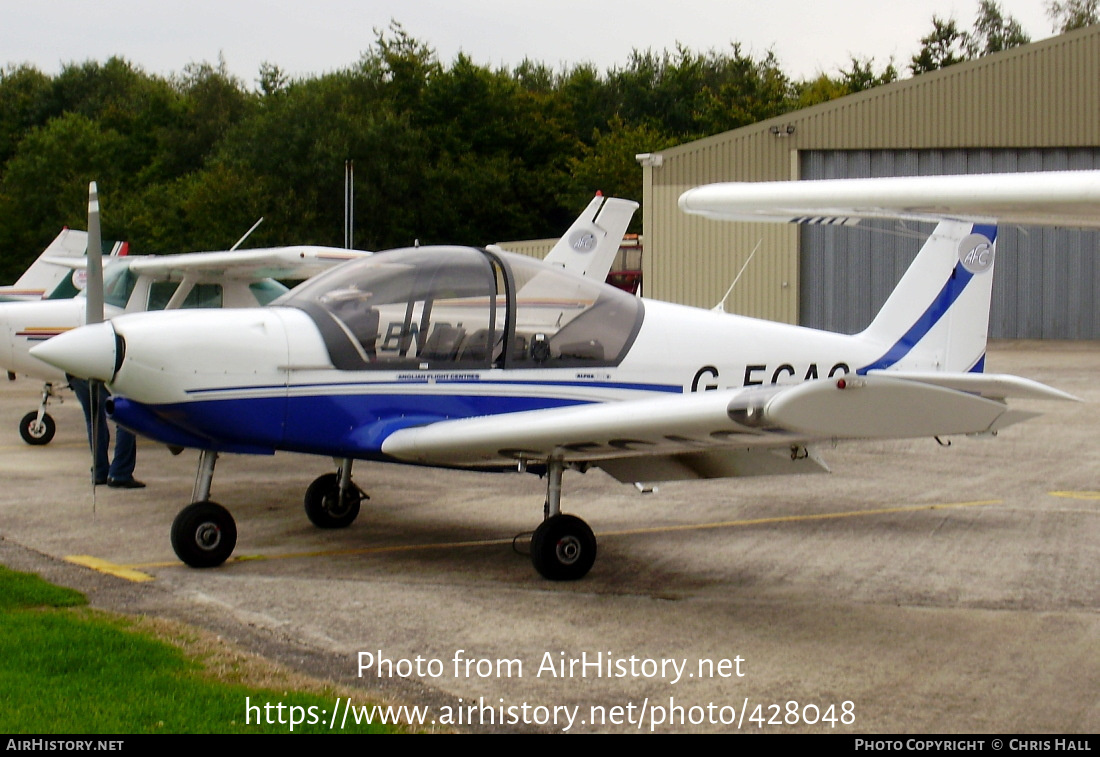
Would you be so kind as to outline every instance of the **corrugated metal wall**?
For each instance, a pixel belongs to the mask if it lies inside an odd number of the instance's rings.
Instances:
[[[824,278],[803,286],[799,233],[794,227],[716,222],[683,215],[676,200],[687,188],[708,182],[789,180],[813,169],[804,154],[866,151],[866,161],[876,152],[883,171],[949,173],[942,162],[964,160],[967,171],[1030,170],[1037,156],[1073,155],[1076,147],[1091,156],[1100,148],[1100,27],[1092,27],[837,100],[658,153],[656,164],[644,167],[643,217],[646,240],[645,273],[647,296],[709,308],[718,301],[757,242],[763,243],[727,305],[728,311],[794,323],[810,310],[800,305],[800,292],[825,285]],[[1008,293],[1053,287],[1051,297],[1063,290],[1059,272],[1036,284],[1001,253],[1003,287],[994,334],[1063,334],[1073,339],[1096,330],[1080,321],[1096,319],[1090,311],[1070,321],[1047,308],[1041,314],[1029,300],[1012,308]],[[860,298],[840,298],[813,315],[816,323],[866,323],[880,295],[871,295],[854,321],[833,312]],[[851,293],[875,280],[889,280],[898,264],[877,262],[856,281],[837,281],[834,271],[831,286]],[[1066,261],[1075,281],[1093,274],[1087,256]],[[1069,235],[1059,247],[1089,246],[1089,241],[1074,241],[1073,232],[1043,232]],[[1081,307],[1092,307],[1082,291],[1063,293]],[[924,164],[908,170],[909,153],[924,154]],[[1027,328],[1013,332],[1007,320],[1028,323]],[[1009,266],[1018,271],[1016,281],[1009,281]]]
[[[990,327],[990,336],[1002,338],[1100,338],[1100,313],[1097,309],[1100,286],[1100,234],[1095,232],[1002,226],[999,230]],[[884,222],[863,223],[856,227],[801,227],[801,324],[846,333],[856,333],[868,324],[912,261],[932,226]],[[814,151],[802,153],[802,177],[809,179],[1100,169],[1100,148],[1030,150]]]
[[[663,166],[643,169],[654,179],[644,181],[647,196],[643,197],[646,250],[643,265],[647,297],[711,308],[719,301],[758,242],[761,246],[727,303],[727,310],[792,323],[798,316],[798,236],[795,228],[772,224],[721,224],[681,213],[677,205],[679,195],[691,186],[736,177],[740,180],[765,180],[790,176],[791,154],[787,146],[769,135],[762,141],[754,133],[765,127],[759,126],[733,132],[740,136],[729,141],[714,138],[693,144],[697,149],[664,161]]]
[[[553,238],[551,239],[545,239],[514,241],[506,242],[497,242],[496,246],[500,247],[504,250],[535,258],[542,259],[547,255],[559,239]]]

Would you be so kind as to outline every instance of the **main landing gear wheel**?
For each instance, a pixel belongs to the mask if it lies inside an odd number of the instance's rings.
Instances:
[[[53,438],[56,432],[56,425],[50,414],[44,414],[40,424],[38,420],[38,411],[28,413],[21,419],[19,427],[20,436],[29,445],[44,445],[49,443]]]
[[[573,515],[557,514],[544,520],[535,531],[531,540],[531,557],[535,568],[545,579],[561,581],[581,579],[588,573],[594,563],[597,545],[593,530],[581,519]]]
[[[340,494],[339,474],[329,473],[318,477],[308,488],[305,494],[304,505],[307,516],[316,527],[329,529],[344,528],[353,523],[359,514],[363,495],[359,488],[349,482],[342,502]]]
[[[229,511],[216,503],[209,501],[191,503],[177,514],[171,529],[171,540],[174,551],[185,564],[195,568],[215,567],[225,562],[234,550],[237,537],[236,525]]]

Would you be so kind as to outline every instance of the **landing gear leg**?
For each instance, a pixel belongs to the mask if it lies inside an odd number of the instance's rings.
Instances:
[[[596,556],[596,539],[590,527],[581,519],[576,516],[560,513],[561,486],[564,464],[561,460],[549,460],[547,467],[547,496],[544,508],[544,520],[534,532],[531,542],[531,556],[534,567],[545,579],[562,581],[582,579],[590,571]]]
[[[175,519],[171,531],[171,539],[174,551],[185,564],[197,568],[214,567],[225,562],[232,553],[235,546],[237,535],[235,521],[227,509],[208,499],[218,453],[214,451],[204,449],[201,453],[192,496],[193,503],[182,509]]]
[[[52,417],[46,412],[49,400],[57,396],[54,391],[52,382],[47,382],[43,385],[41,401],[38,410],[27,414],[21,419],[19,429],[21,437],[27,444],[38,446],[48,444],[53,438],[56,432],[56,425]]]
[[[320,528],[343,528],[349,526],[359,515],[362,499],[370,499],[351,479],[353,461],[349,458],[340,459],[340,470],[336,473],[324,474],[316,479],[307,489],[304,500],[304,505],[307,516],[313,524]]]
[[[210,492],[214,470],[218,456],[217,451],[207,450],[201,450],[192,496],[192,502],[205,501],[209,499]]]

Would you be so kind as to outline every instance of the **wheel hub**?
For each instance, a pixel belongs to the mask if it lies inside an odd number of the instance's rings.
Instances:
[[[351,500],[352,496],[350,491],[347,497],[342,503],[339,490],[325,497],[324,502],[325,511],[335,518],[339,518],[344,516],[350,511],[352,504]]]
[[[196,529],[195,538],[196,544],[203,550],[212,550],[216,548],[221,540],[221,530],[215,523],[209,522],[205,522]]]
[[[580,540],[573,536],[567,536],[560,539],[556,545],[556,555],[559,561],[564,565],[571,565],[577,561],[581,555],[582,547]]]

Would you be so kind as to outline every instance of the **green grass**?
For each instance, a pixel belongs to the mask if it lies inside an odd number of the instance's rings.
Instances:
[[[328,732],[327,723],[338,696],[337,692],[255,688],[216,679],[202,663],[148,633],[133,629],[137,621],[77,607],[87,602],[80,593],[48,583],[34,575],[14,572],[0,565],[0,703],[0,733],[56,734],[227,733],[289,733],[289,724],[255,724],[266,702],[304,708],[298,712],[308,720],[311,706],[320,723],[295,725],[294,733]],[[382,726],[348,728],[342,732],[362,733],[398,730]],[[262,709],[252,713],[252,724],[246,724],[245,699]],[[237,664],[224,665],[230,677],[239,677]],[[271,709],[271,719],[279,719],[278,711]],[[289,719],[289,709],[283,709],[283,721]]]

